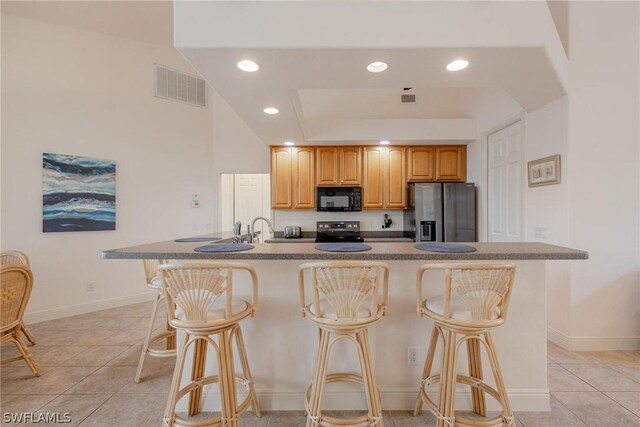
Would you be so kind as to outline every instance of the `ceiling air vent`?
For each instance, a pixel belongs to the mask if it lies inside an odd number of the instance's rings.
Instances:
[[[415,94],[402,94],[401,97],[401,102],[404,103],[414,103],[416,102],[416,98]]]
[[[155,96],[160,98],[182,102],[204,108],[207,108],[207,97],[206,82],[202,79],[196,76],[184,73],[156,64],[155,65]]]

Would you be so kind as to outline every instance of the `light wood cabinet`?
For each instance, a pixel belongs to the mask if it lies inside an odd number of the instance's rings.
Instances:
[[[315,151],[314,147],[302,147],[298,148],[292,148],[293,158],[293,209],[311,209],[315,208],[315,188],[314,173],[315,169],[314,158]]]
[[[462,182],[466,181],[466,146],[435,146],[435,180],[442,181],[458,181]]]
[[[407,199],[407,181],[406,158],[406,147],[386,147],[386,164],[384,168],[385,176],[384,188],[385,198],[385,208],[394,209],[402,209],[406,207]]]
[[[317,170],[316,182],[318,186],[357,186],[361,185],[362,156],[360,147],[316,147],[316,172]]]
[[[405,147],[364,147],[363,208],[374,209],[401,209],[406,207],[406,152]]]
[[[316,166],[317,173],[316,182],[318,186],[333,186],[338,185],[339,180],[338,173],[338,147],[318,147],[316,150],[317,168]]]
[[[384,156],[385,152],[384,147],[364,147],[363,156],[363,197],[362,208],[384,208],[384,192],[383,188],[384,178],[383,174],[384,164]]]
[[[289,209],[293,208],[292,195],[292,156],[291,149],[287,147],[273,147],[271,151],[271,206],[275,209]]]
[[[408,148],[408,180],[425,181],[434,180],[435,175],[434,170],[435,163],[434,160],[434,147],[430,146],[413,146]]]
[[[459,146],[377,146],[311,147],[271,147],[271,205],[273,209],[315,209],[315,186],[363,186],[362,208],[367,209],[404,209],[408,205],[407,181],[438,182],[466,182],[466,146]]]
[[[315,182],[314,178],[315,170],[315,147],[272,147],[271,166],[271,205],[273,209],[313,209],[315,205]]]

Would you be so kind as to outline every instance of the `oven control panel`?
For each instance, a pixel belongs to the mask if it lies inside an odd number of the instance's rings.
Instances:
[[[338,234],[343,233],[347,234],[360,233],[360,221],[317,221],[317,233],[327,233]]]

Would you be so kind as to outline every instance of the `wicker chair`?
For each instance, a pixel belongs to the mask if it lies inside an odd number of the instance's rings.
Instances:
[[[170,324],[178,330],[184,331],[184,338],[179,345],[177,359],[165,413],[164,425],[215,426],[238,427],[238,416],[251,406],[254,415],[259,417],[260,413],[239,322],[244,319],[255,314],[257,306],[257,274],[251,265],[237,262],[215,262],[199,263],[198,262],[167,264],[160,266],[168,307],[175,307],[175,311],[170,311]],[[222,412],[221,417],[205,420],[186,420],[178,416],[175,411],[176,403],[189,392],[198,397],[190,402],[189,414],[200,412],[202,386],[219,382]],[[206,349],[208,343],[216,351],[218,364],[218,375],[192,378],[192,382],[180,389],[180,384],[187,352],[190,346],[194,346],[194,368],[204,372]],[[233,280],[235,271],[244,271],[250,274],[252,286],[252,301],[246,301],[233,296],[234,285]],[[232,344],[235,339],[242,368],[242,375],[235,374]],[[237,404],[236,381],[247,388],[247,396],[242,403]],[[217,342],[212,339],[210,335],[218,335]]]
[[[381,401],[372,366],[368,340],[368,327],[380,320],[386,312],[388,296],[388,265],[382,262],[336,261],[328,262],[307,263],[300,266],[299,277],[300,303],[302,314],[319,327],[320,332],[318,352],[312,382],[305,395],[305,407],[307,414],[306,427],[358,425],[383,426]],[[364,384],[368,409],[367,415],[348,419],[341,419],[322,414],[321,407],[322,394],[325,383],[344,381]],[[327,374],[327,367],[331,348],[340,338],[352,341],[358,349],[362,374],[342,373]],[[307,302],[305,295],[305,272],[311,276],[312,290],[311,303]]]
[[[0,265],[23,265],[30,269],[30,261],[28,257],[25,253],[18,251],[4,251],[0,253]],[[27,339],[32,345],[36,345],[35,337],[22,321],[21,330]]]
[[[12,342],[16,345],[21,355],[7,360],[2,361],[2,364],[24,359],[27,364],[36,376],[40,376],[42,372],[33,357],[30,351],[21,339],[20,332],[22,331],[23,317],[32,289],[33,279],[31,271],[25,265],[3,265],[0,270],[0,345],[5,343]]]
[[[516,426],[504,383],[490,331],[504,323],[515,276],[515,266],[499,264],[427,264],[418,269],[416,286],[417,296],[417,311],[420,316],[430,318],[434,323],[415,410],[414,417],[421,412],[423,404],[437,416],[437,427],[468,426]],[[455,415],[455,395],[456,383],[468,384],[471,389],[473,411],[485,419],[475,420]],[[444,295],[423,299],[423,277],[427,271],[444,271]],[[480,343],[486,348],[497,389],[483,382]],[[466,343],[468,359],[469,375],[456,374],[456,363],[461,343]],[[502,406],[501,415],[491,419],[486,418],[485,392],[495,398]],[[443,338],[443,361],[440,375],[431,375],[438,335]],[[437,405],[427,395],[427,386],[440,382],[439,401]]]
[[[159,304],[166,298],[162,286],[162,279],[157,270],[159,266],[166,262],[163,260],[143,260],[147,286],[150,289],[156,291],[156,295],[153,304],[148,331],[143,344],[142,350],[134,380],[135,383],[139,383],[141,376],[146,355],[154,357],[172,357],[176,356],[175,343],[176,332],[174,328],[167,324],[167,331],[154,335],[153,332]],[[166,340],[167,344],[165,349],[150,348],[153,344],[162,340]]]

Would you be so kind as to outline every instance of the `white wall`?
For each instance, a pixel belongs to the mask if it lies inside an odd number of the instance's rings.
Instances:
[[[636,2],[571,2],[569,11],[570,45],[571,58],[570,65],[571,88],[569,98],[569,143],[568,152],[569,236],[571,245],[590,251],[590,261],[572,263],[571,284],[571,334],[575,348],[588,345],[640,347],[640,230],[637,223],[640,213],[638,154],[640,149],[639,62],[640,45],[638,29],[640,5]]]
[[[11,16],[2,15],[2,157],[1,161],[2,249],[23,249],[31,258],[36,284],[27,311],[31,321],[86,311],[147,298],[141,263],[137,261],[100,260],[102,250],[193,234],[194,225],[202,231],[211,226],[214,190],[211,165],[213,154],[211,142],[213,128],[211,111],[153,97],[154,62],[188,72],[194,72],[173,47],[134,41]],[[117,163],[117,230],[100,232],[42,233],[42,152],[49,152],[112,159]],[[190,209],[191,193],[200,193],[201,209]],[[86,292],[86,283],[95,281],[95,292]]]

